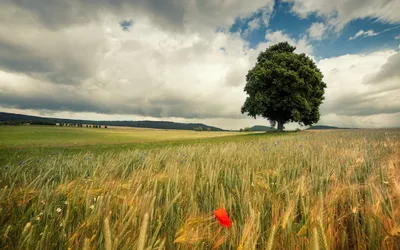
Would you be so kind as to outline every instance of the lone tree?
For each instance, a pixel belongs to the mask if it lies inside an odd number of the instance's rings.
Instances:
[[[319,107],[323,100],[324,90],[327,86],[322,80],[323,76],[321,72],[310,58],[303,53],[299,54],[294,53],[295,48],[286,42],[282,42],[271,46],[266,51],[259,54],[255,67],[249,71],[246,77],[247,84],[244,89],[248,96],[241,109],[241,113],[246,113],[251,117],[261,116],[268,119],[273,127],[278,123],[278,130],[282,131],[286,122],[297,122],[301,125],[311,125],[320,119]]]

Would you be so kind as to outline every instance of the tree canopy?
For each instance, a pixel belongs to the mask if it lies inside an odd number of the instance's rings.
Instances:
[[[246,77],[247,82],[244,90],[248,96],[241,109],[241,113],[246,113],[250,116],[255,118],[259,116],[266,118],[270,121],[272,126],[278,125],[278,130],[283,130],[285,122],[297,122],[301,125],[311,125],[317,122],[320,117],[319,108],[324,98],[324,90],[327,86],[323,81],[323,76],[321,72],[317,67],[313,60],[303,53],[299,54],[294,53],[296,48],[290,45],[286,42],[282,42],[271,46],[265,51],[260,53],[257,59],[256,65],[249,71]]]

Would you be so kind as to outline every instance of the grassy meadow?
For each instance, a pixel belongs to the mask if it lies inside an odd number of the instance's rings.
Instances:
[[[135,130],[65,128],[2,127],[0,133],[0,249],[242,249],[400,249],[400,130],[343,130],[320,132],[249,134],[210,132]],[[230,228],[223,228],[213,216],[213,211],[221,207],[226,209],[233,224]]]
[[[109,144],[136,143],[183,140],[209,138],[233,135],[238,134],[234,132],[201,132],[177,130],[173,130],[130,128],[123,127],[121,128],[85,128],[69,127],[47,126],[17,126],[13,127],[3,126],[0,129],[0,147],[8,147],[12,146],[17,147],[44,146],[73,146],[88,145]]]
[[[84,151],[95,153],[100,153],[111,150],[114,152],[133,148],[142,149],[196,143],[200,141],[203,142],[207,139],[216,139],[239,134],[232,132],[202,132],[175,130],[140,129],[123,127],[117,128],[87,128],[67,127],[45,126],[0,126],[0,164],[9,162],[10,158],[20,161],[30,157],[38,157],[55,153],[74,154]]]

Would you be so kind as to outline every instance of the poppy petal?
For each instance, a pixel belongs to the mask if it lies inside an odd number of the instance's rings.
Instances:
[[[214,213],[215,216],[221,224],[221,225],[226,227],[229,228],[231,224],[231,222],[225,209],[221,208],[218,209],[214,211]]]

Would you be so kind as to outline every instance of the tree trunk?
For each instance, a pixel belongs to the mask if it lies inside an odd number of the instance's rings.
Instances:
[[[278,131],[282,132],[284,127],[283,125],[285,124],[281,121],[277,121],[278,123]]]

